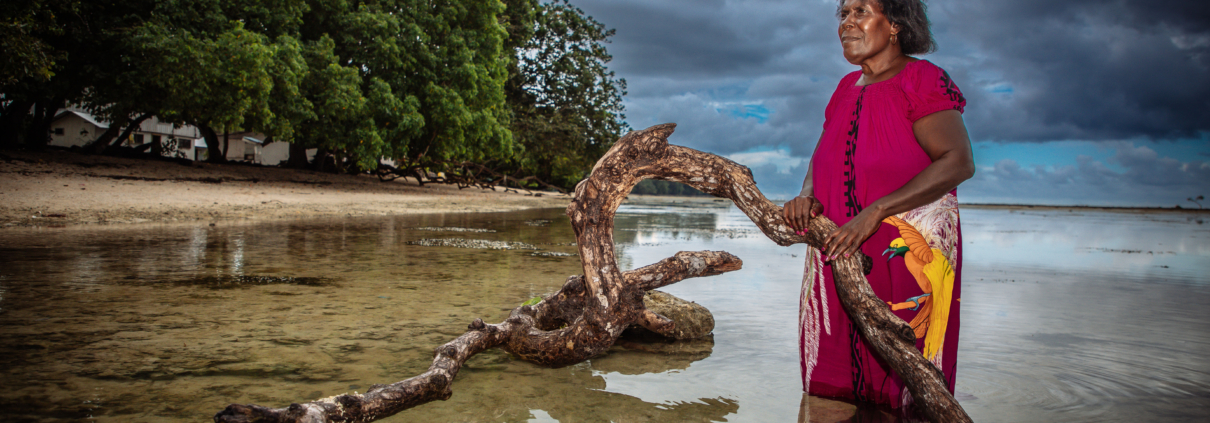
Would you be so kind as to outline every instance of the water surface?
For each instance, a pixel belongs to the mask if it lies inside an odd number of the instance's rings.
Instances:
[[[0,232],[0,387],[0,421],[200,421],[233,402],[281,406],[408,378],[427,369],[433,348],[461,334],[476,316],[495,323],[522,301],[558,288],[567,276],[580,272],[572,231],[561,209],[509,213],[388,217],[230,225],[8,230]],[[1204,309],[1210,302],[1210,231],[1196,214],[1143,214],[1082,211],[972,210],[962,211],[965,251],[963,316],[957,388],[959,400],[976,421],[1188,421],[1210,419],[1210,315]],[[709,307],[718,323],[712,339],[676,344],[624,341],[603,356],[565,369],[541,368],[493,350],[473,358],[458,376],[452,399],[411,409],[385,421],[728,421],[737,422],[794,421],[802,412],[818,421],[895,420],[873,411],[854,417],[851,406],[801,397],[795,322],[804,246],[781,248],[764,238],[740,212],[724,203],[695,203],[622,207],[615,230],[621,267],[637,268],[684,250],[726,250],[744,259],[744,269],[719,276],[686,280],[665,290]],[[457,248],[448,238],[511,249]]]

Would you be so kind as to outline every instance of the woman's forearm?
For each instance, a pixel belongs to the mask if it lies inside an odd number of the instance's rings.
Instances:
[[[922,148],[933,162],[903,186],[867,206],[880,219],[917,208],[935,201],[954,189],[962,182],[973,176],[975,170],[969,138],[960,114],[954,110],[948,110],[927,116],[917,121],[913,126],[914,134]]]
[[[935,113],[920,119],[913,124],[913,130],[919,144],[932,161],[925,169],[912,178],[902,187],[868,205],[856,216],[828,236],[822,249],[828,256],[825,261],[854,253],[866,239],[878,230],[882,220],[889,216],[911,210],[935,201],[973,175],[974,167],[969,139],[959,112],[954,109]]]
[[[880,221],[890,216],[909,211],[936,201],[955,188],[962,182],[973,176],[974,168],[970,155],[951,151],[936,160],[900,188],[870,204],[867,208],[871,210]]]
[[[807,197],[813,195],[813,189],[812,174],[810,164],[808,164],[808,170],[803,182],[802,187],[799,196]]]

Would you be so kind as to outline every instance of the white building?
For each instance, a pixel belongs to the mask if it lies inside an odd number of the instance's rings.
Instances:
[[[227,134],[219,134],[218,138],[221,143],[225,137],[230,140],[231,146],[227,152],[227,160],[242,161],[273,166],[280,165],[289,158],[289,144],[284,142],[270,142],[266,144],[267,137],[263,134],[254,132],[239,132]]]
[[[122,141],[123,145],[133,147],[149,143],[160,143],[166,156],[198,160],[205,157],[206,144],[201,141],[201,133],[196,127],[188,125],[180,126],[159,121],[155,116],[143,121],[127,140]],[[94,141],[111,126],[108,122],[98,119],[83,109],[72,107],[59,111],[52,122],[50,130],[50,145],[65,147],[84,146]]]
[[[155,116],[141,122],[138,129],[122,142],[124,146],[135,147],[150,143],[161,143],[164,156],[184,158],[192,160],[204,160],[210,155],[224,150],[220,148],[210,149],[198,128],[190,125],[176,125],[160,121]],[[51,124],[50,145],[65,147],[84,146],[95,140],[110,127],[109,122],[100,120],[82,108],[73,106],[59,111]],[[219,147],[228,139],[231,145],[226,151],[228,161],[240,161],[275,166],[289,159],[289,144],[284,142],[264,143],[267,138],[263,133],[241,132],[217,135]],[[315,149],[308,149],[308,158],[314,157]]]

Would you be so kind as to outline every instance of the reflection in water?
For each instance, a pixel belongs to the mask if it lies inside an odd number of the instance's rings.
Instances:
[[[965,251],[963,328],[959,361],[957,397],[977,421],[1184,421],[1210,418],[1210,365],[1201,352],[1210,347],[1210,323],[1203,308],[1210,303],[1210,230],[1202,221],[1204,215],[1181,213],[1145,214],[1085,211],[1024,211],[963,209]],[[727,374],[726,382],[708,380],[704,374],[674,382],[660,375],[643,375],[609,382],[615,388],[654,402],[678,397],[665,391],[710,384],[746,406],[739,415],[762,421],[788,421],[785,403],[801,402],[794,321],[803,247],[775,248],[757,232],[738,237],[722,236],[725,228],[752,228],[746,217],[733,208],[713,210],[714,220],[696,216],[704,210],[661,211],[653,208],[636,213],[636,242],[618,247],[639,266],[682,249],[718,249],[730,251],[745,260],[744,270],[705,279],[686,281],[666,289],[671,293],[706,305],[716,316],[716,347],[711,357],[693,366],[702,373]],[[839,418],[812,415],[818,421],[895,421],[876,409],[856,409],[849,414]],[[715,227],[720,235],[688,239],[672,232]],[[744,410],[761,409],[758,419]],[[637,211],[623,206],[622,213]]]
[[[572,233],[561,209],[513,213],[344,219],[211,227],[181,226],[105,229],[6,230],[0,233],[0,387],[0,421],[199,421],[233,402],[279,406],[351,391],[421,373],[430,364],[432,348],[460,335],[474,317],[497,322],[520,302],[557,289],[579,266]],[[977,421],[1186,421],[1210,418],[1210,365],[1201,353],[1210,347],[1208,262],[1210,231],[1197,215],[964,209],[966,251],[958,398]],[[615,223],[620,266],[634,269],[684,250],[726,250],[744,259],[744,270],[708,278],[689,279],[665,290],[708,307],[716,316],[714,338],[674,344],[626,338],[600,358],[562,369],[540,368],[493,349],[471,359],[459,375],[452,399],[413,409],[386,421],[794,421],[801,415],[814,421],[894,421],[889,413],[801,395],[795,321],[804,247],[777,248],[734,208],[710,202],[622,208]],[[480,239],[533,245],[535,250],[483,250],[409,244],[424,238]],[[436,231],[432,228],[467,228],[487,231]]]
[[[801,399],[798,417],[798,423],[885,423],[896,422],[909,423],[926,422],[922,419],[914,418],[898,417],[900,413],[889,410],[885,410],[874,407],[860,407],[845,402],[810,396],[804,393]]]
[[[1021,211],[971,209],[963,211],[964,246],[967,259],[983,263],[995,263],[997,267],[1041,268],[1086,274],[1092,272],[1155,282],[1207,284],[1206,270],[1210,269],[1206,259],[1210,254],[1210,226],[1201,223],[1208,218],[1207,214],[1167,212],[1140,213],[1084,211],[1080,210]]]
[[[561,286],[568,275],[580,273],[573,235],[561,209],[520,213],[312,221],[211,227],[201,226],[4,231],[0,235],[0,387],[0,421],[71,421],[88,418],[105,421],[202,421],[231,402],[282,405],[366,388],[373,383],[391,382],[423,372],[431,364],[431,349],[461,334],[474,317],[498,322],[518,303]],[[533,409],[561,421],[662,420],[720,421],[739,410],[736,400],[708,393],[683,402],[653,403],[606,389],[608,374],[678,371],[711,354],[709,340],[672,344],[629,338],[593,362],[562,369],[541,368],[493,350],[473,358],[458,378],[453,399],[417,408],[387,421],[522,421],[534,417]],[[412,245],[415,240],[437,237],[528,243],[548,254],[536,258],[533,251],[497,251]],[[436,234],[431,228],[484,228]]]
[[[714,345],[713,335],[708,335],[698,339],[675,341],[660,337],[649,333],[636,335],[626,332],[615,345],[619,348],[612,349],[609,355],[592,360],[594,369],[601,372],[628,375],[681,371],[689,368],[693,362],[699,361],[711,355]]]

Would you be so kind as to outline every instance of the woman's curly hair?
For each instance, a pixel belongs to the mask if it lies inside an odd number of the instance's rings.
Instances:
[[[932,35],[928,18],[926,12],[926,7],[922,0],[866,0],[879,4],[883,13],[891,23],[899,26],[900,31],[897,35],[902,53],[908,55],[928,54],[937,50],[937,45]],[[844,4],[844,0],[838,0],[837,17]]]

